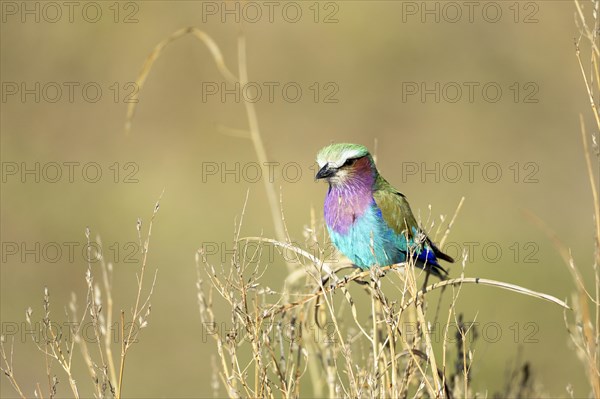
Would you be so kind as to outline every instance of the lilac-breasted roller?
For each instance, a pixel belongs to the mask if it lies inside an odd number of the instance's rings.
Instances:
[[[329,189],[325,200],[324,211],[325,220],[331,240],[335,246],[357,266],[365,270],[374,265],[386,266],[407,261],[411,256],[417,265],[442,279],[447,273],[438,262],[438,258],[453,263],[452,258],[443,252],[430,240],[417,223],[405,196],[390,185],[378,172],[374,161],[367,148],[356,144],[340,143],[323,147],[317,155],[317,162],[320,169],[316,175],[316,179],[325,179],[329,184]]]

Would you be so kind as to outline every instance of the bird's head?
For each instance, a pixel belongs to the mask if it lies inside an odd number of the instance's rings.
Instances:
[[[372,177],[377,173],[375,167],[374,162],[367,148],[363,145],[344,143],[332,144],[323,148],[318,152],[316,160],[320,168],[315,177],[317,179],[325,179],[332,185],[336,186],[351,183],[354,179],[364,177]]]

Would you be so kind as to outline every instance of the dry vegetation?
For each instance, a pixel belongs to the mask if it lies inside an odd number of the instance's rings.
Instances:
[[[567,305],[556,298],[513,285],[491,280],[464,277],[465,257],[462,276],[425,286],[420,285],[422,270],[406,264],[355,272],[339,278],[332,269],[341,264],[332,260],[327,250],[315,251],[325,234],[313,219],[305,234],[305,249],[282,242],[258,237],[240,238],[239,233],[243,218],[243,212],[234,239],[236,251],[230,265],[212,265],[201,250],[197,255],[198,285],[198,300],[203,329],[202,336],[216,343],[218,376],[215,396],[244,397],[470,397],[475,395],[471,388],[470,370],[473,364],[472,344],[478,336],[474,323],[464,320],[457,307],[457,299],[464,284],[478,284],[499,287],[553,302],[567,309]],[[261,283],[270,263],[261,259],[271,252],[266,245],[273,245],[281,251],[281,256],[301,271],[289,276],[280,293]],[[538,396],[529,377],[528,367],[525,363],[510,377],[519,381],[509,383],[501,396]],[[448,308],[428,305],[431,291],[451,289],[452,302]],[[441,354],[434,351],[436,342],[442,342]],[[446,239],[453,218],[441,242]],[[338,270],[348,269],[342,265]]]
[[[538,220],[540,226],[554,243],[572,277],[576,289],[569,306],[554,297],[503,282],[465,277],[465,256],[460,277],[428,285],[420,283],[422,271],[410,264],[337,274],[341,268],[323,244],[326,240],[322,225],[314,215],[304,233],[303,248],[291,244],[274,185],[264,179],[277,238],[240,237],[243,214],[237,225],[233,241],[237,250],[228,265],[212,265],[201,250],[196,255],[198,302],[204,337],[214,344],[212,388],[215,396],[244,397],[475,397],[469,370],[477,366],[472,347],[479,335],[472,322],[465,320],[456,304],[464,283],[492,286],[552,302],[564,308],[565,325],[589,379],[591,396],[600,397],[599,342],[600,316],[600,214],[596,170],[600,158],[597,139],[600,123],[597,106],[600,89],[597,1],[590,3],[592,11],[575,1],[576,17],[582,35],[576,40],[576,52],[595,121],[594,134],[588,134],[581,116],[581,135],[593,201],[594,247],[593,281],[585,281],[582,272],[556,234]],[[58,334],[51,318],[49,289],[44,292],[41,322],[45,339],[38,344],[47,373],[47,381],[34,383],[37,397],[55,397],[59,380],[65,377],[74,398],[80,397],[77,383],[73,377],[74,354],[76,346],[93,382],[95,397],[121,397],[127,353],[142,328],[147,325],[154,280],[145,277],[152,220],[144,240],[138,223],[139,240],[143,253],[132,311],[116,314],[121,327],[120,354],[112,354],[108,331],[115,315],[112,299],[112,267],[101,259],[100,276],[94,276],[89,264],[85,278],[87,290],[85,301],[77,301],[74,295],[65,318],[73,323],[69,336]],[[138,79],[139,88],[143,86],[154,62],[169,43],[188,34],[195,36],[207,46],[224,78],[230,81],[247,82],[244,37],[238,38],[239,79],[227,68],[218,46],[204,31],[187,27],[175,33],[157,46],[146,62]],[[542,394],[532,381],[527,363],[519,362],[507,377],[502,397],[536,397]],[[288,265],[289,276],[279,290],[270,288],[263,279],[271,262],[263,259],[266,246],[278,249]],[[234,131],[252,142],[262,166],[267,161],[253,104],[245,102],[250,127],[247,132]],[[26,397],[13,365],[13,346],[2,337],[1,341],[2,371],[20,396]],[[452,220],[424,223],[443,246],[462,204],[462,200]],[[97,343],[92,347],[81,336],[81,326],[87,321],[92,323]],[[432,342],[432,325],[443,325],[440,349]],[[448,307],[441,307],[440,291],[452,298]],[[131,124],[136,104],[131,104],[128,114],[127,129]],[[28,308],[25,319],[31,324],[34,313]],[[589,66],[581,58],[588,53],[591,60]]]
[[[63,377],[59,377],[62,370],[74,398],[83,398],[74,375],[75,365],[73,360],[80,357],[85,365],[93,385],[94,397],[101,398],[112,397],[121,398],[126,359],[129,351],[137,340],[141,329],[147,327],[151,309],[151,299],[156,280],[157,269],[151,281],[145,278],[148,262],[148,253],[153,223],[160,206],[157,201],[144,238],[142,234],[142,221],[138,219],[136,226],[142,256],[137,275],[137,283],[133,291],[136,295],[133,304],[128,312],[122,309],[115,315],[113,302],[113,267],[111,263],[106,262],[101,252],[94,252],[94,248],[103,248],[99,237],[92,243],[90,230],[86,228],[87,248],[87,270],[85,276],[86,292],[84,301],[79,300],[74,292],[63,319],[56,317],[61,314],[51,312],[50,290],[45,288],[43,298],[43,309],[40,322],[36,321],[34,310],[30,307],[26,310],[25,319],[32,331],[39,331],[39,341],[32,340],[41,353],[47,379],[41,382],[36,382],[33,391],[37,398],[56,397],[58,385]],[[28,396],[24,393],[30,391],[30,383],[25,390],[18,381],[13,365],[13,354],[14,342],[7,343],[3,335],[0,340],[1,370],[22,399]],[[121,351],[115,355],[112,347],[115,341],[114,322],[115,316],[119,319],[118,343]],[[100,266],[99,276],[92,272],[92,264]]]

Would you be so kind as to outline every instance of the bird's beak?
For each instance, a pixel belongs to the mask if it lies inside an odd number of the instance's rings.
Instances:
[[[329,164],[326,164],[319,170],[315,177],[315,179],[321,179],[330,177],[334,175],[335,173],[335,169],[329,167]]]

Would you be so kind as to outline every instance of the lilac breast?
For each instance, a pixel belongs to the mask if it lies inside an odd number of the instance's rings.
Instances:
[[[361,217],[374,200],[372,194],[373,177],[368,175],[361,179],[354,177],[349,183],[337,186],[332,186],[325,200],[324,209],[325,220],[329,228],[340,234],[346,234],[357,218]]]

